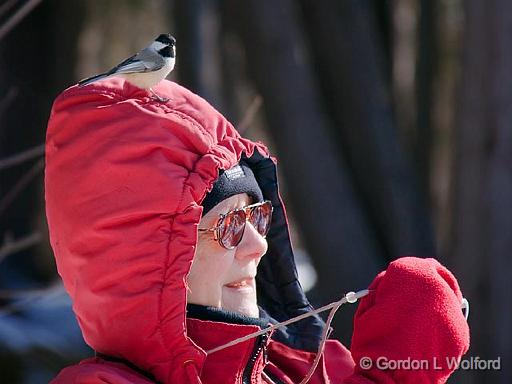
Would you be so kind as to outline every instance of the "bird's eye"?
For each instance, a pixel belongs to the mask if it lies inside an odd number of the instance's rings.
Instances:
[[[172,50],[171,46],[167,46],[157,51],[164,57],[173,57],[173,48]]]
[[[166,45],[174,45],[176,41],[174,37],[169,34],[160,34],[156,39],[156,41]]]

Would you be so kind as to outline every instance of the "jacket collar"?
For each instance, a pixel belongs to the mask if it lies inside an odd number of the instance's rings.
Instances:
[[[262,384],[261,374],[266,363],[266,349],[268,342],[268,337],[260,336],[235,345],[209,355],[206,358],[200,374],[202,382],[210,383]],[[248,335],[261,329],[258,325],[232,324],[222,322],[187,318],[187,336],[202,349],[207,351],[241,337]]]

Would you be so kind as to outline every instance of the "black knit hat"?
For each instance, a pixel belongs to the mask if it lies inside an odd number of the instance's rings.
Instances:
[[[263,195],[251,169],[242,161],[239,164],[227,170],[221,172],[218,178],[215,182],[211,191],[206,196],[202,203],[204,215],[223,200],[240,193],[246,193],[252,198],[254,203],[263,201]]]

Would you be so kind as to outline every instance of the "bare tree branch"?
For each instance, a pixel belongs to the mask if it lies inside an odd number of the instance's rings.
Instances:
[[[18,88],[14,86],[11,86],[8,91],[6,95],[0,100],[0,115],[1,117],[4,111],[12,102],[18,94]]]
[[[21,177],[18,181],[7,193],[0,201],[0,217],[6,209],[15,199],[18,195],[39,173],[44,167],[44,159],[40,159],[30,170]]]
[[[40,156],[44,154],[44,144],[39,145],[24,151],[9,157],[0,160],[0,170],[11,167]]]
[[[46,300],[59,297],[65,292],[63,287],[60,283],[55,283],[45,289],[39,290],[39,293],[30,294],[24,297],[19,300],[1,307],[0,308],[0,317],[7,316],[14,313],[19,312],[28,307],[33,303],[43,298],[47,299]]]
[[[40,3],[43,1],[41,0],[29,0],[26,4],[21,7],[10,19],[8,19],[6,23],[0,27],[0,40],[4,38],[8,33]]]
[[[263,99],[260,95],[256,95],[251,103],[247,109],[244,115],[241,120],[236,127],[239,133],[243,136],[246,132],[252,123],[257,113],[261,107],[263,103]]]
[[[8,256],[15,253],[23,250],[33,246],[39,243],[42,239],[42,236],[40,232],[35,232],[16,240],[9,240],[7,237],[4,243],[0,248],[0,263]]]
[[[62,282],[58,277],[57,279],[47,285],[46,287],[38,289],[0,289],[0,298],[15,299],[37,298],[46,296],[56,291],[63,289]]]
[[[15,4],[18,1],[16,0],[9,0],[0,6],[0,17],[10,10]]]

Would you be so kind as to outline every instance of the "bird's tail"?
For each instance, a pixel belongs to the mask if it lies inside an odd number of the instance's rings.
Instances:
[[[94,82],[105,78],[109,76],[109,74],[105,73],[101,73],[103,74],[96,75],[79,81],[78,84],[80,87],[85,86]]]

